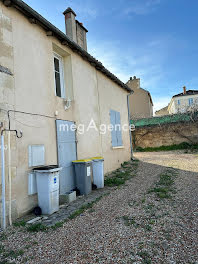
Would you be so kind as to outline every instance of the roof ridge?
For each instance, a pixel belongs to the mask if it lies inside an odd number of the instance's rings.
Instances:
[[[75,52],[85,60],[87,60],[90,64],[109,78],[122,88],[129,92],[133,91],[126,84],[116,77],[116,76],[103,66],[103,64],[83,49],[76,43],[69,38],[68,36],[55,26],[42,16],[36,11],[27,4],[21,0],[10,0],[11,5],[16,8],[16,9],[22,13],[32,21],[34,20],[34,23],[39,22],[36,24],[38,24],[43,27],[46,31],[51,32],[51,36],[53,35],[58,38],[62,45],[66,45],[67,46]],[[1,1],[4,3],[4,1],[0,0]]]

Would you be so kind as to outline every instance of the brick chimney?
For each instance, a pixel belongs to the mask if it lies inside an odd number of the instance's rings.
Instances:
[[[84,27],[82,23],[75,19],[76,15],[76,14],[69,6],[63,13],[65,17],[66,33],[66,34],[69,38],[75,42],[82,48],[87,51],[87,44],[86,33],[88,32],[86,28]]]
[[[135,89],[139,89],[140,87],[140,78],[136,78],[136,76],[132,77],[134,78],[130,77],[130,79],[127,84],[130,88]]]
[[[186,86],[184,86],[183,89],[183,94],[186,94]]]

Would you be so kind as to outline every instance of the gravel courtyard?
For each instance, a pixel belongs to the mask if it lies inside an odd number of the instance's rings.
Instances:
[[[198,262],[198,158],[198,154],[187,153],[181,152],[169,152],[135,153],[135,157],[140,162],[134,161],[137,166],[137,170],[133,177],[124,184],[116,187],[109,188],[109,193],[96,202],[92,208],[86,210],[78,216],[66,222],[61,226],[46,231],[28,232],[25,226],[7,228],[6,232],[0,232],[0,263],[84,263],[88,264],[99,263],[154,263],[158,264],[163,263],[186,263],[190,264]],[[134,162],[125,165],[129,170],[134,170]]]

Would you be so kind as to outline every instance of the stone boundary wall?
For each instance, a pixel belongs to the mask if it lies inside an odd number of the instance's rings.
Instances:
[[[193,144],[198,143],[198,122],[197,120],[195,121],[188,121],[169,123],[161,124],[150,126],[137,126],[133,132],[132,133],[133,146],[136,147],[140,147],[144,148],[149,147],[159,147],[163,145],[165,146],[187,142]]]

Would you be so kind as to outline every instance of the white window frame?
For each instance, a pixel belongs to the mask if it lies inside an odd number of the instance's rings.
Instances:
[[[58,96],[59,97],[56,92],[56,86],[55,71],[54,58],[58,59],[59,63],[60,73],[60,77],[61,93],[61,97],[59,98],[64,98],[64,99],[66,98],[65,87],[64,71],[64,65],[63,61],[64,61],[62,56],[61,56],[54,52],[53,56],[53,60],[54,74],[54,82],[55,96]]]
[[[190,105],[188,106],[193,105],[193,98],[189,98],[188,100],[189,104]]]
[[[180,103],[180,99],[179,98],[177,102],[178,104],[179,106],[181,102]]]

